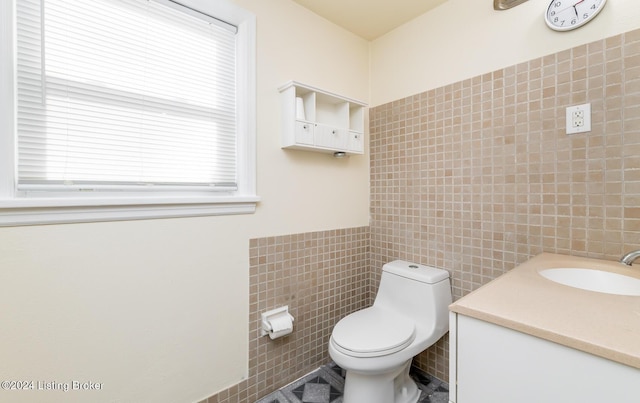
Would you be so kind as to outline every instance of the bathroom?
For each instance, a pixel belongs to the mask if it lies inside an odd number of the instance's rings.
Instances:
[[[237,0],[233,2],[256,15],[257,27],[257,193],[260,199],[254,214],[0,227],[1,380],[74,381],[101,383],[101,391],[0,391],[0,402],[253,402],[328,362],[327,343],[336,320],[373,302],[382,264],[398,258],[450,270],[455,300],[543,251],[615,260],[627,251],[640,248],[640,4],[633,0],[610,0],[596,20],[572,32],[553,32],[545,26],[543,16],[549,1],[531,0],[507,11],[494,11],[490,1],[451,0],[371,41],[352,33],[290,0]],[[281,149],[279,87],[292,79],[367,102],[369,128],[366,154],[337,160],[325,154]],[[293,334],[273,341],[258,334],[259,312],[287,304],[295,320]],[[416,359],[417,366],[440,379],[448,379],[448,341],[446,337]],[[592,104],[593,131],[568,137],[563,131],[565,106]]]

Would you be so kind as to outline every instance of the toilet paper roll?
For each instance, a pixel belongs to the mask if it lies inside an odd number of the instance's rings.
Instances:
[[[304,107],[304,103],[303,98],[299,97],[296,97],[296,119],[301,120],[306,120]]]
[[[269,332],[269,336],[272,340],[292,333],[293,328],[292,317],[286,313],[284,314],[273,317],[268,321],[271,326],[271,330]]]

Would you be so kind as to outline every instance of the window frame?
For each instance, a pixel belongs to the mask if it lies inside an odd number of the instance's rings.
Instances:
[[[215,17],[237,26],[237,129],[238,157],[237,161],[238,187],[237,191],[207,195],[163,194],[122,192],[116,196],[96,194],[96,196],[56,194],[50,196],[22,197],[17,190],[16,119],[16,72],[15,5],[18,0],[0,1],[0,227],[26,225],[127,220],[238,214],[249,214],[254,212],[259,199],[256,192],[256,20],[253,14],[226,0],[180,0],[175,3]]]

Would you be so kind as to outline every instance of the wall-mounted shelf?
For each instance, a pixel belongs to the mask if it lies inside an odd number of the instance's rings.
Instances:
[[[291,81],[279,88],[282,99],[282,148],[329,153],[342,152],[349,154],[364,154],[364,112],[366,104],[362,102],[321,90],[317,88],[297,82]]]

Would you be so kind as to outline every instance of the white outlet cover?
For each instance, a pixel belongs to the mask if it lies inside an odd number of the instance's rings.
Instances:
[[[591,131],[591,103],[579,105],[568,107],[566,109],[566,134],[571,134],[589,132]],[[577,124],[575,120],[582,119],[582,125]],[[578,112],[582,112],[582,117],[575,117],[581,114]]]

